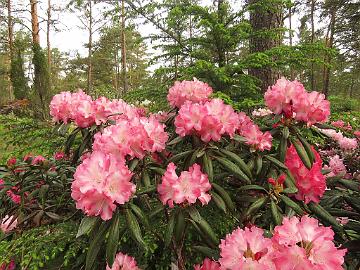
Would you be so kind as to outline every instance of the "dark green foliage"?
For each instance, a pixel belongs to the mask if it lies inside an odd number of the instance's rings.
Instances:
[[[29,92],[28,81],[25,75],[24,70],[24,63],[22,53],[19,49],[11,62],[11,68],[10,75],[13,88],[13,92],[16,99],[23,99],[27,97]]]

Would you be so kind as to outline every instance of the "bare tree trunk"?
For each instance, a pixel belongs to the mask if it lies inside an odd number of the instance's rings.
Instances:
[[[127,93],[128,89],[128,85],[127,70],[126,66],[127,62],[126,57],[126,48],[125,23],[125,13],[124,0],[121,0],[121,47],[122,65],[122,69],[123,89],[123,93]]]
[[[118,93],[119,93],[118,80],[118,73],[119,75],[118,68],[118,64],[119,66],[118,59],[118,50],[116,46],[114,56],[115,71],[114,78],[114,84],[115,92]]]
[[[315,4],[315,0],[311,0],[311,10],[310,14],[311,20],[311,44],[313,44],[315,39],[315,31],[314,18]],[[311,65],[311,90],[314,91],[315,89],[315,85],[314,68],[314,63],[312,60]],[[312,59],[314,57],[313,53],[312,55]]]
[[[254,53],[263,52],[268,50],[276,46],[280,43],[280,37],[270,37],[266,35],[261,34],[262,31],[270,31],[276,29],[280,27],[282,22],[282,11],[281,6],[277,6],[276,1],[271,9],[264,9],[262,2],[266,0],[248,0],[248,4],[254,7],[250,13],[250,23],[253,30],[253,34],[250,39],[250,53]],[[261,82],[260,87],[262,92],[265,92],[268,86],[272,85],[277,77],[276,73],[272,71],[271,67],[264,67],[262,68],[253,68],[249,69],[249,74],[257,78]]]
[[[8,34],[9,54],[9,68],[11,71],[11,66],[14,53],[13,50],[13,30],[12,11],[12,5],[11,0],[9,0],[7,1],[8,19]],[[9,100],[12,100],[14,97],[13,88],[10,73],[9,71],[7,81],[8,79],[8,90]]]
[[[88,31],[89,29],[88,46],[88,71],[87,86],[87,90],[88,94],[92,93],[92,88],[93,84],[92,79],[92,55],[93,39],[92,41],[93,35],[93,16],[92,11],[93,13],[92,6],[92,0],[88,0],[89,16],[89,24]]]
[[[37,10],[37,0],[30,0],[31,10],[31,16],[32,30],[32,34],[33,44],[39,45],[40,46],[39,27],[38,17]]]
[[[329,29],[330,29],[329,37],[329,41],[328,42],[327,47],[331,49],[333,48],[334,38],[335,31],[336,13],[336,8],[334,5],[331,9],[330,16],[331,16]],[[325,70],[324,79],[324,86],[323,93],[324,93],[327,98],[329,94],[330,75],[330,73],[331,69],[330,66],[327,66]],[[330,65],[331,63],[332,58],[331,55],[328,55],[327,58],[327,64]]]

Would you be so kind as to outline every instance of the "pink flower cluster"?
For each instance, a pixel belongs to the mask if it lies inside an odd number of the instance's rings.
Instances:
[[[325,191],[326,185],[326,181],[325,176],[321,173],[322,167],[322,161],[319,154],[313,149],[312,149],[315,156],[315,160],[310,170],[306,168],[302,161],[298,155],[293,144],[288,149],[286,155],[285,164],[289,169],[289,170],[295,178],[297,189],[298,187],[298,193],[294,196],[299,200],[303,200],[306,204],[312,201],[318,203],[323,195]]]
[[[225,105],[223,101],[219,99],[211,99],[213,100],[202,103],[192,103],[188,101],[183,105],[181,107],[178,114],[175,119],[176,133],[183,137],[194,133],[200,136],[204,142],[209,142],[210,140],[217,141],[221,140],[221,136],[226,134],[231,137],[234,135],[238,125],[239,119],[238,115],[234,111],[232,107],[228,105]]]
[[[168,204],[170,207],[174,207],[174,202],[177,204],[181,204],[185,203],[190,204],[194,204],[198,198],[202,205],[208,204],[211,198],[211,195],[207,193],[211,188],[207,175],[202,173],[198,164],[191,166],[188,171],[182,171],[179,177],[176,173],[176,167],[173,163],[169,163],[166,171],[162,178],[162,183],[158,185],[157,189],[160,196],[160,199],[164,205]]]
[[[266,105],[276,114],[284,114],[286,118],[294,118],[297,120],[306,122],[309,126],[316,123],[326,122],[330,114],[330,103],[326,100],[324,95],[314,91],[310,93],[308,93],[300,82],[296,81],[289,81],[284,78],[280,78],[273,86],[269,87],[264,96]]]
[[[12,202],[16,204],[20,204],[21,202],[21,196],[17,194],[16,194],[19,190],[19,188],[15,186],[14,186],[10,189],[6,191],[7,196],[11,199]],[[4,187],[4,185],[5,183],[3,179],[0,179],[0,192]],[[27,192],[25,195],[28,194]]]
[[[351,127],[350,123],[346,123],[348,124],[345,126],[345,122],[341,120],[339,120],[331,122],[331,124],[332,126],[346,130],[352,130],[352,125]]]
[[[216,262],[211,262],[208,258],[206,262],[209,268],[195,268],[205,270],[209,269],[240,270],[246,269],[259,270],[287,270],[291,269],[298,270],[340,270],[344,261],[344,256],[347,249],[337,249],[333,242],[334,234],[331,228],[320,226],[317,220],[304,215],[300,220],[296,217],[289,218],[284,217],[282,225],[276,226],[274,230],[274,234],[272,238],[265,238],[263,230],[254,226],[243,229],[238,228],[221,241],[220,248],[220,257],[219,262],[221,267],[217,266]]]
[[[142,112],[137,108],[129,105],[121,100],[109,100],[103,97],[94,100],[80,89],[77,93],[63,92],[54,96],[50,104],[50,113],[53,118],[53,121],[67,123],[71,121],[74,121],[76,125],[82,128],[88,127],[94,124],[99,125],[106,122],[110,116],[116,119],[122,114],[130,118],[134,117],[138,117],[142,115]]]
[[[159,152],[165,149],[165,145],[168,139],[168,135],[165,131],[165,125],[160,123],[154,116],[150,116],[149,118],[141,117],[134,118],[130,120],[126,119],[118,119],[116,124],[105,128],[102,133],[95,134],[94,139],[93,150],[112,154],[119,158],[123,158],[129,155],[131,157],[143,158],[147,152]]]
[[[219,263],[215,261],[210,260],[209,258],[205,258],[202,264],[201,265],[199,264],[194,266],[194,270],[221,270],[221,267]]]
[[[15,270],[16,268],[16,264],[14,260],[12,259],[9,264],[4,263],[1,265],[0,266],[0,270]]]
[[[127,255],[120,252],[116,255],[115,260],[111,268],[107,265],[106,270],[140,270],[140,269],[137,265],[137,263],[133,257]]]
[[[262,151],[266,150],[270,150],[272,145],[272,137],[270,133],[271,132],[262,132],[258,126],[244,113],[242,112],[240,113],[239,114],[239,120],[238,133],[246,139],[246,144],[250,145],[254,149]]]
[[[198,103],[204,102],[208,100],[209,96],[211,95],[213,91],[211,87],[206,83],[194,79],[193,81],[188,81],[176,82],[169,90],[167,98],[171,106],[179,108],[187,101]]]
[[[6,215],[2,220],[1,225],[0,223],[0,228],[3,233],[8,233],[15,229],[17,225],[17,220],[14,216],[10,216]]]
[[[99,216],[104,220],[109,220],[112,216],[112,214],[116,207],[115,203],[122,204],[126,203],[134,193],[136,188],[134,184],[131,181],[133,174],[125,165],[125,160],[118,159],[111,155],[103,153],[104,152],[94,151],[88,159],[86,159],[77,167],[71,189],[72,190],[71,195],[76,202],[76,207],[83,210],[88,216]]]
[[[266,108],[259,108],[257,109],[252,112],[252,116],[257,117],[263,117],[268,115],[272,115],[270,114],[274,113],[270,110]]]
[[[331,157],[329,162],[329,166],[324,166],[324,169],[329,169],[332,171],[325,176],[330,177],[340,175],[345,175],[347,171],[342,159],[340,159],[339,155],[334,155],[336,156]]]
[[[351,138],[345,137],[341,131],[337,132],[335,131],[337,130],[329,129],[319,129],[321,132],[331,138],[338,143],[339,147],[345,152],[351,152],[355,150],[358,146],[357,139],[355,138]]]

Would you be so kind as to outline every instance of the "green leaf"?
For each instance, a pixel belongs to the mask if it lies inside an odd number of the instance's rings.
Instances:
[[[256,175],[259,175],[261,171],[263,162],[261,154],[260,156],[259,154],[256,158],[256,162],[255,160],[256,166]]]
[[[157,187],[158,186],[152,185],[149,186],[144,188],[139,188],[136,192],[137,195],[145,194],[150,193],[152,193],[156,191]]]
[[[245,174],[240,170],[238,166],[237,166],[232,162],[224,158],[216,157],[214,157],[220,164],[234,174],[240,179],[250,184],[251,182],[249,178],[248,178],[246,174]]]
[[[315,156],[310,145],[305,138],[304,138],[299,134],[296,136],[298,137],[306,152],[310,160],[311,165],[312,167],[312,163],[313,164],[315,160]]]
[[[279,149],[279,161],[284,162],[285,160],[285,158],[287,150],[287,137],[286,139],[284,135],[283,135],[280,140]]]
[[[164,174],[166,170],[162,168],[158,167],[149,167],[149,169],[159,174],[159,175],[163,175]]]
[[[107,240],[106,251],[106,256],[108,264],[111,268],[114,261],[117,250],[118,245],[120,236],[120,214],[117,210],[113,216],[109,230],[109,235]]]
[[[264,157],[274,164],[280,168],[285,169],[283,170],[287,170],[288,169],[284,163],[273,157],[268,155],[265,155]]]
[[[182,152],[172,156],[169,158],[169,162],[176,162],[180,160],[185,157],[186,157],[193,153],[194,150],[190,150],[188,151]]]
[[[296,151],[303,163],[306,167],[306,168],[310,170],[312,166],[312,164],[308,155],[301,143],[299,141],[291,140],[296,150]]]
[[[341,184],[345,187],[354,191],[359,191],[360,187],[360,185],[359,181],[354,181],[346,179],[341,179],[337,182]]]
[[[200,246],[193,246],[192,248],[198,252],[202,254],[206,257],[211,258],[215,260],[217,260],[219,257],[219,252],[217,250],[209,248],[210,247]]]
[[[260,190],[266,192],[268,191],[263,187],[258,185],[246,185],[244,186],[243,186],[238,189],[239,191],[254,190]]]
[[[125,215],[128,227],[130,229],[131,235],[135,241],[143,247],[146,248],[146,244],[143,239],[140,227],[138,222],[136,218],[129,208],[125,210]]]
[[[218,207],[220,209],[225,213],[226,213],[227,209],[227,208],[224,201],[216,192],[212,191],[211,192],[211,197],[212,199]]]
[[[235,211],[235,206],[232,199],[231,198],[228,192],[219,185],[215,183],[212,183],[212,185],[214,189],[221,197],[225,203],[226,207],[231,211]]]
[[[276,204],[272,199],[271,202],[271,208],[272,216],[276,225],[280,225],[282,222],[282,216],[279,210],[277,205]]]
[[[246,212],[246,216],[250,216],[254,213],[262,208],[267,201],[268,199],[268,197],[260,197],[254,202],[253,202],[247,210]]]
[[[147,187],[151,186],[151,182],[148,172],[145,170],[144,169],[142,176],[143,183],[145,187]]]
[[[280,194],[280,199],[289,207],[294,210],[297,214],[302,215],[304,214],[304,212],[302,208],[295,202],[291,199],[284,195]]]
[[[179,136],[175,138],[166,144],[168,145],[168,146],[177,144],[177,143],[181,142],[184,138],[185,137],[181,137]]]
[[[176,218],[175,231],[174,233],[177,244],[178,243],[180,242],[183,236],[185,229],[185,224],[186,226],[185,219],[182,209],[179,209],[176,213]]]
[[[205,219],[202,218],[200,222],[198,224],[201,230],[202,230],[204,234],[208,236],[208,238],[214,245],[218,245],[219,241],[219,239],[218,238]]]
[[[206,152],[205,152],[203,156],[203,164],[205,173],[207,174],[210,182],[212,182],[214,177],[213,169],[213,165],[211,159]]]
[[[164,240],[165,247],[168,247],[171,241],[174,231],[175,223],[175,219],[176,215],[174,214],[177,212],[173,211],[175,212],[171,213],[170,218],[167,225],[165,233]]]
[[[332,226],[340,231],[342,231],[342,227],[341,226],[334,217],[321,206],[320,205],[313,202],[309,202],[311,203],[307,204],[311,211],[318,217],[322,220],[332,225]]]
[[[89,233],[94,226],[99,222],[99,218],[97,217],[89,217],[87,216],[82,219],[79,227],[78,230],[76,237],[77,238],[85,234]]]
[[[98,254],[101,248],[103,242],[104,242],[107,231],[110,224],[109,222],[103,222],[100,226],[95,236],[92,240],[89,247],[86,257],[86,261],[85,270],[90,270],[92,269],[95,262]]]
[[[251,179],[252,179],[252,175],[251,170],[241,157],[234,153],[230,151],[223,149],[222,149],[219,151],[234,161],[245,174]]]
[[[132,203],[129,204],[129,205],[132,211],[138,219],[142,220],[141,221],[145,226],[149,227],[149,222],[147,217],[143,211],[136,205]]]

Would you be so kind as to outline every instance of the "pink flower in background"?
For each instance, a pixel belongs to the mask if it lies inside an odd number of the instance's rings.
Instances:
[[[170,207],[174,207],[174,202],[178,204],[186,203],[190,204],[194,204],[198,200],[204,205],[210,201],[211,197],[207,192],[211,189],[211,185],[208,180],[208,176],[202,173],[198,164],[191,166],[188,171],[182,171],[179,177],[175,172],[176,167],[174,163],[170,163],[167,167],[166,171],[162,178],[162,183],[158,185],[157,189],[160,196],[160,199],[164,205],[168,204]]]
[[[253,148],[260,151],[269,150],[271,149],[272,143],[272,137],[270,133],[271,132],[267,132],[263,133],[260,129],[245,113],[241,112],[240,114],[239,112],[239,120],[238,133],[246,139],[246,144],[250,145]]]
[[[355,138],[351,138],[343,137],[338,140],[338,143],[341,149],[346,152],[351,152],[355,150],[358,146],[357,140]]]
[[[345,126],[345,122],[341,120],[339,120],[331,122],[331,124],[332,126],[346,130],[352,130],[352,125],[351,127],[350,123],[346,123],[348,124]]]
[[[221,270],[220,264],[219,263],[208,258],[205,258],[201,265],[199,264],[194,266],[194,270]]]
[[[289,269],[288,266],[292,269],[342,269],[341,265],[343,264],[346,251],[346,249],[337,249],[332,241],[334,238],[334,233],[330,227],[319,226],[318,220],[304,215],[300,220],[296,217],[288,218],[284,216],[282,225],[276,226],[274,230],[274,234],[272,239],[275,246],[277,247],[272,257],[277,269],[285,270]]]
[[[30,153],[28,154],[26,154],[23,159],[24,162],[27,162],[33,159],[33,155]]]
[[[213,90],[208,84],[195,79],[192,81],[188,81],[176,82],[169,90],[167,98],[171,106],[179,108],[187,101],[195,103],[203,102],[207,101]]]
[[[318,203],[325,192],[326,184],[325,176],[321,174],[322,166],[322,161],[319,154],[313,149],[312,149],[315,156],[315,160],[310,170],[307,169],[298,155],[293,144],[288,149],[286,155],[285,164],[289,169],[295,179],[298,192],[295,196],[298,200],[303,200],[306,204],[312,201]]]
[[[15,216],[10,216],[6,215],[2,220],[1,223],[0,228],[3,233],[8,233],[15,229],[17,225],[17,221],[18,222],[16,218],[13,217]]]
[[[270,239],[263,237],[263,230],[254,226],[250,228],[241,229],[239,228],[226,236],[226,238],[221,240],[220,249],[220,257],[219,261],[222,269],[233,270],[251,269],[260,270],[268,270],[273,269],[271,258],[272,248],[272,242]]]
[[[45,161],[46,161],[45,157],[44,157],[40,155],[36,156],[33,158],[33,159],[31,164],[33,165],[37,165],[41,164]]]
[[[13,190],[17,191],[17,188],[15,187],[12,188],[12,190],[9,190],[7,192],[8,197],[10,198],[12,202],[16,204],[20,204],[21,202],[21,196],[16,194],[12,191]]]
[[[107,265],[106,270],[140,270],[140,268],[138,268],[137,264],[134,258],[125,254],[119,252],[116,256],[113,264],[111,268],[109,265]]]
[[[1,191],[4,187],[5,182],[4,181],[3,179],[0,179],[0,189]]]
[[[65,158],[65,154],[63,152],[59,151],[60,152],[56,152],[54,155],[54,159],[57,160],[61,160]]]
[[[341,174],[343,175],[347,173],[346,168],[343,162],[343,159],[340,159],[339,155],[334,155],[336,156],[331,157],[329,162],[329,166],[324,166],[324,169],[330,169],[331,171],[330,173],[325,176],[329,177],[335,176]]]
[[[14,260],[12,259],[9,264],[4,263],[1,265],[0,266],[0,270],[14,270],[16,269],[16,265]]]
[[[122,161],[109,154],[105,154],[101,152],[95,151],[86,159],[78,166],[74,175],[74,180],[71,187],[72,191],[71,196],[76,202],[76,207],[83,210],[88,216],[96,216],[100,215],[103,220],[107,220],[111,218],[112,214],[116,207],[114,203],[124,204],[129,200],[135,191],[136,187],[131,181],[133,173],[127,168],[123,159]]]
[[[7,166],[11,167],[15,165],[16,165],[17,161],[18,160],[14,157],[13,157],[9,159],[8,158],[7,165]]]
[[[274,113],[270,110],[266,108],[259,108],[257,109],[252,112],[252,116],[257,117],[262,117],[273,114]]]
[[[71,119],[71,115],[72,111],[73,108],[71,104],[72,100],[72,94],[69,92],[62,92],[52,97],[50,104],[50,114],[53,118],[54,123],[55,122],[59,122],[60,121],[66,124]]]
[[[354,135],[359,138],[360,138],[360,130],[358,130],[354,132]]]
[[[293,117],[297,120],[306,122],[308,126],[318,123],[326,122],[330,114],[330,103],[325,99],[325,95],[315,91],[308,93],[300,82],[296,81],[289,81],[284,78],[280,78],[273,86],[269,87],[265,94],[265,103],[268,107],[271,110],[276,114],[284,114],[286,118],[291,118]]]

